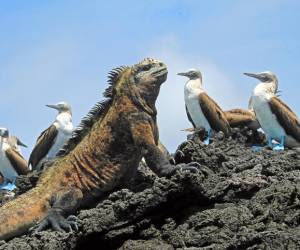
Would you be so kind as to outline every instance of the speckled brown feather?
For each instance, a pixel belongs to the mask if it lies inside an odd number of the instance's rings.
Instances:
[[[10,148],[6,150],[5,153],[12,166],[13,166],[16,172],[20,175],[24,175],[28,173],[29,171],[28,165],[27,162],[22,155],[13,148]]]
[[[231,109],[233,110],[224,111],[225,116],[231,127],[241,127],[246,126],[254,130],[258,129],[260,126],[255,116],[254,112],[250,111],[251,110],[237,109]]]
[[[210,98],[206,93],[202,93],[200,94],[199,95],[199,103],[201,107],[202,111],[204,115],[208,121],[212,129],[216,131],[221,131],[226,135],[224,136],[229,136],[230,130],[230,126],[227,120],[223,111],[222,110],[215,101]]]
[[[277,97],[272,97],[269,101],[269,105],[271,109],[271,110],[275,115],[279,124],[283,127],[286,132],[286,134],[291,136],[297,140],[299,143],[300,141],[300,123],[298,118],[294,112],[284,103]]]
[[[55,139],[58,133],[58,131],[55,125],[51,125],[51,126],[42,132],[38,138],[36,142],[36,144],[29,158],[29,165],[31,165],[33,170],[35,170],[38,164],[46,155],[49,150],[53,145],[55,141]]]

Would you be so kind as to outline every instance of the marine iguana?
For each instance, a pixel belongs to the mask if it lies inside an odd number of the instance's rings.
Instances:
[[[49,168],[47,168],[38,181],[37,186],[14,200],[10,201],[0,208],[0,239],[5,240],[25,233],[39,221],[36,231],[44,230],[47,226],[59,231],[68,231],[75,227],[73,217],[66,219],[67,216],[75,212],[79,207],[119,186],[127,180],[137,168],[143,156],[149,167],[160,176],[167,176],[179,169],[198,170],[194,165],[170,165],[168,158],[158,149],[158,130],[156,122],[156,113],[155,102],[158,96],[161,84],[167,79],[167,68],[165,64],[153,59],[148,58],[130,67],[120,67],[111,71],[109,78],[109,86],[104,93],[106,100],[97,103],[74,131],[72,136]]]

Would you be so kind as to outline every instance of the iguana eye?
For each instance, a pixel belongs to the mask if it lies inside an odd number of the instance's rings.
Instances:
[[[151,67],[151,65],[146,65],[144,66],[143,66],[142,70],[144,71],[148,71]]]

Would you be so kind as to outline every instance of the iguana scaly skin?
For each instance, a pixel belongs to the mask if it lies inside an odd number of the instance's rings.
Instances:
[[[121,67],[111,71],[109,79],[110,86],[103,95],[108,98],[103,102],[99,102],[82,121],[79,127],[57,158],[41,177],[36,187],[0,208],[0,239],[8,239],[27,232],[29,228],[39,223],[37,230],[42,230],[50,225],[54,230],[67,231],[74,227],[74,222],[64,218],[68,215],[73,213],[82,205],[86,205],[89,199],[96,198],[121,185],[135,172],[143,156],[148,166],[157,174],[162,176],[172,174],[177,168],[196,169],[189,165],[179,166],[170,165],[168,158],[158,149],[158,130],[156,122],[156,113],[155,102],[159,93],[160,85],[167,79],[167,68],[162,62],[152,59],[146,59],[131,67]]]

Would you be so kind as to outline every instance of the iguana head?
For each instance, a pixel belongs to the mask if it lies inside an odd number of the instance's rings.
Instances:
[[[160,61],[151,58],[147,58],[140,62],[130,67],[121,67],[115,70],[114,76],[111,80],[112,84],[112,91],[110,97],[115,98],[118,96],[126,95],[130,96],[133,101],[137,104],[145,109],[151,113],[156,112],[154,105],[160,90],[161,85],[167,78],[168,71],[166,65]]]
[[[104,96],[108,98],[112,102],[120,97],[129,96],[133,100],[135,104],[139,106],[145,110],[149,113],[156,113],[155,106],[155,102],[159,93],[160,87],[163,82],[167,79],[167,75],[168,73],[166,65],[160,61],[151,58],[147,58],[139,63],[132,66],[122,66],[117,68],[113,70],[109,73],[109,86],[104,93]]]
[[[167,73],[168,73],[166,65],[162,62],[151,58],[147,58],[145,59],[139,63],[131,67],[131,72],[134,76],[135,85],[136,84],[140,86],[150,85],[156,85],[160,86],[167,78]]]

